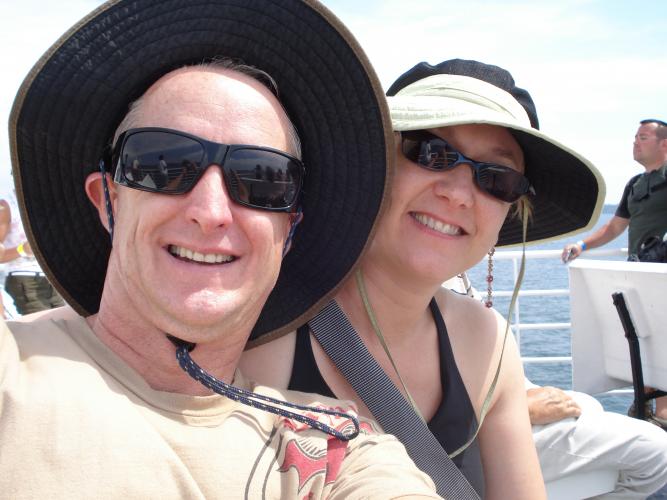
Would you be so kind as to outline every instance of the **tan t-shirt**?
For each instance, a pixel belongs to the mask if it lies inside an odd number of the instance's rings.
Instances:
[[[66,320],[45,318],[24,322],[0,323],[0,496],[7,498],[111,498],[115,499],[276,498],[383,498],[419,494],[436,498],[432,481],[415,467],[399,442],[390,436],[376,434],[370,422],[363,421],[364,433],[347,444],[297,422],[237,403],[218,395],[199,397],[156,391],[100,341],[82,318],[68,313]],[[346,403],[318,396],[257,386],[235,373],[235,386],[301,404],[349,407]],[[342,420],[326,422],[338,427]]]

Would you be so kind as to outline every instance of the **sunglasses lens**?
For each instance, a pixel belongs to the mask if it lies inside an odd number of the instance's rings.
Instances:
[[[204,156],[204,150],[201,144],[190,138],[158,131],[141,131],[131,135],[126,139],[121,152],[120,165],[129,184],[149,190],[165,193],[184,193],[192,186],[197,176],[199,166]]]
[[[482,164],[478,166],[476,176],[479,187],[493,196],[503,201],[510,202],[517,201],[520,197],[528,192],[529,184],[526,178],[518,172],[508,167],[497,165]]]
[[[416,163],[420,163],[420,152],[422,145],[422,141],[407,135],[408,134],[404,133],[402,139],[402,151],[404,156],[409,160]]]
[[[224,164],[226,183],[232,197],[240,203],[253,207],[274,209],[287,208],[294,204],[297,198],[301,183],[302,171],[299,163],[289,157],[276,152],[250,148],[237,148],[232,151]]]
[[[174,194],[187,192],[195,183],[200,171],[205,152],[203,144],[191,138],[162,131],[141,131],[132,134],[125,139],[119,158],[120,167],[128,184],[151,191]],[[233,149],[224,163],[226,185],[233,199],[245,205],[258,208],[283,209],[291,207],[296,201],[302,181],[302,170],[300,164],[286,155],[261,149],[240,147]],[[402,144],[403,153],[410,160],[428,169],[439,171],[452,168],[458,164],[461,155],[443,140],[430,134],[418,132],[404,134]],[[466,159],[476,169],[476,179],[479,187],[495,197],[508,202],[514,202],[530,188],[525,177],[511,168],[489,164],[482,164]]]
[[[212,158],[220,156],[220,149],[228,146],[197,139],[166,130],[139,130],[131,133],[123,140],[121,150],[114,158],[120,169],[116,174],[116,181],[129,186],[149,191],[170,194],[184,194],[192,188],[207,165],[203,165],[204,161],[211,162]],[[232,146],[223,163],[225,181],[229,194],[235,202],[255,208],[275,210],[291,209],[297,200],[303,177],[303,168],[300,162],[284,154],[257,147]],[[121,170],[123,175],[118,175]]]
[[[458,154],[445,141],[438,137],[431,134],[420,131],[405,133],[402,145],[404,156],[415,163],[430,170],[442,171],[454,167],[458,158]]]

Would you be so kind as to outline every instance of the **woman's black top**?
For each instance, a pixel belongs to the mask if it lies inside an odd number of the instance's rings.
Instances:
[[[430,308],[436,325],[439,342],[440,368],[443,399],[433,418],[428,423],[428,427],[446,451],[450,454],[464,444],[473,434],[477,426],[477,421],[472,404],[466,391],[454,358],[445,323],[435,300],[431,299]],[[297,330],[296,346],[293,367],[288,389],[293,390],[315,393],[330,397],[336,397],[319,372],[312,349],[308,325],[304,325]],[[484,482],[478,441],[476,438],[473,444],[452,460],[483,499]]]

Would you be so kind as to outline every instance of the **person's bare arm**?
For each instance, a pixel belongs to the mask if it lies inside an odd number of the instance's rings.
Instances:
[[[510,331],[507,342],[497,383],[489,410],[481,425],[478,437],[484,472],[486,499],[491,500],[510,498],[520,500],[533,500],[546,498],[540,467],[533,440],[527,408],[523,369],[515,340]],[[474,301],[468,300],[476,306],[468,311],[462,311],[466,319],[464,329],[450,334],[458,366],[476,366],[474,371],[463,369],[462,374],[478,416],[497,367],[506,323],[500,314]],[[485,374],[482,384],[472,383],[471,376],[483,370]],[[475,338],[472,347],[461,343],[461,338]],[[489,339],[493,345],[489,354]],[[459,332],[465,332],[465,337]]]
[[[0,263],[6,262],[5,257],[7,250],[3,243],[9,231],[11,220],[11,213],[9,205],[7,201],[3,199],[0,199]]]
[[[585,244],[587,250],[602,246],[618,237],[629,226],[629,219],[623,218],[615,215],[610,220],[594,233],[582,240]],[[580,245],[576,243],[566,245],[563,250],[562,255],[563,262],[577,258],[583,251]]]
[[[582,414],[579,406],[569,395],[559,388],[546,386],[528,389],[526,392],[530,421],[532,425],[546,424],[554,422],[570,417],[578,417]]]
[[[10,207],[7,201],[3,199],[0,199],[0,243],[4,242],[5,238],[9,232],[11,221],[11,212]]]
[[[543,481],[535,448],[533,441],[526,403],[526,393],[523,387],[523,373],[517,348],[511,333],[507,340],[507,346],[496,391],[495,401],[481,427],[479,437],[487,494],[485,498],[490,500],[507,498],[531,500],[546,498]]]
[[[23,256],[25,256],[20,253],[23,252],[27,256],[32,256],[33,254],[30,244],[26,241],[19,246],[13,247],[8,247],[0,243],[0,263],[10,262]]]
[[[21,257],[21,252],[27,255],[32,255],[31,247],[27,241],[16,247],[9,247],[3,244],[2,243],[8,235],[11,225],[11,210],[7,201],[1,198],[0,203],[0,263],[10,262]]]

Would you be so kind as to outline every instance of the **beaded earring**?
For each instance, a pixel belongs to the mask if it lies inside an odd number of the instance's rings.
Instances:
[[[490,309],[493,305],[492,296],[493,270],[493,256],[495,252],[495,246],[489,250],[488,255],[488,262],[486,282],[487,282],[487,296],[485,302],[485,306]]]

